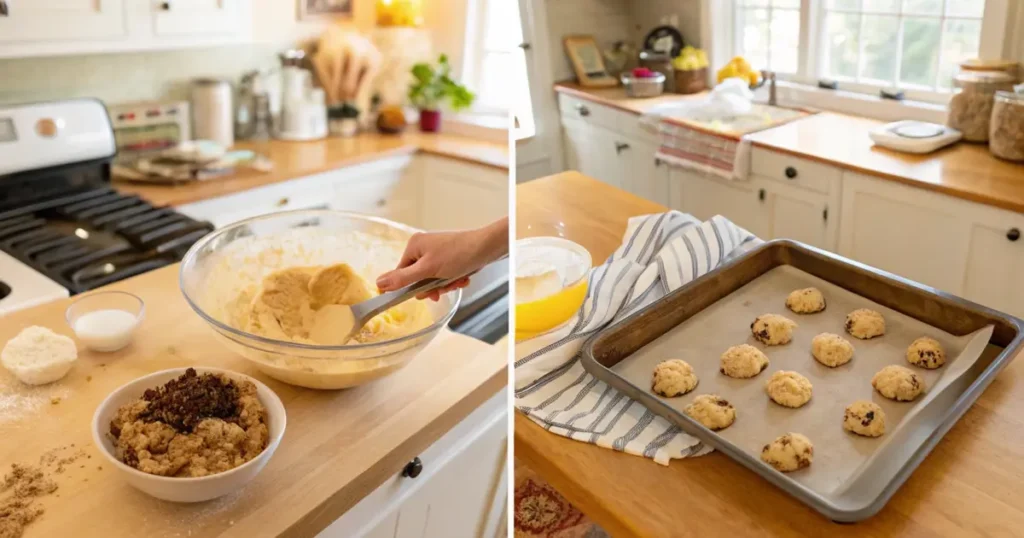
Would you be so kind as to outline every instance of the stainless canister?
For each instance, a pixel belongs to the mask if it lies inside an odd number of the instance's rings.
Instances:
[[[192,114],[193,138],[197,140],[210,140],[216,142],[226,148],[230,148],[234,142],[234,122],[233,93],[231,85],[228,81],[221,79],[207,78],[193,79],[191,90],[190,99]]]

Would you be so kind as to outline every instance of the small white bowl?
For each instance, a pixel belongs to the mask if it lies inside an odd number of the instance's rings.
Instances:
[[[112,352],[122,349],[131,342],[135,331],[145,315],[145,305],[142,299],[131,293],[120,291],[101,291],[82,296],[74,301],[66,310],[66,320],[78,339],[89,349],[102,352]],[[80,319],[89,314],[91,319]]]
[[[116,389],[98,406],[92,421],[92,431],[94,443],[130,485],[154,497],[173,502],[188,503],[206,501],[231,493],[242,488],[256,476],[268,462],[281,441],[286,425],[286,414],[283,404],[272,390],[256,379],[231,371],[213,368],[194,367],[198,373],[219,373],[235,380],[245,380],[256,384],[258,398],[267,410],[268,416],[269,443],[267,447],[255,458],[236,468],[217,474],[195,478],[182,478],[158,476],[142,472],[123,463],[115,455],[114,445],[108,436],[110,424],[120,406],[140,398],[146,389],[154,389],[185,373],[188,368],[179,368],[160,371],[134,380]]]

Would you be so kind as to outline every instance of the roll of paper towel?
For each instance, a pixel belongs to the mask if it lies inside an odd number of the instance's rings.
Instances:
[[[192,84],[191,95],[191,101],[193,136],[194,140],[210,140],[218,143],[226,149],[234,144],[232,87],[228,81],[220,79],[195,79]]]

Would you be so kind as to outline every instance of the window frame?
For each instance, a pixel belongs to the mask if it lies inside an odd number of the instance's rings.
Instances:
[[[509,1],[507,0],[470,0],[468,8],[466,35],[464,42],[464,56],[465,60],[461,79],[472,86],[473,91],[479,91],[482,86],[482,76],[486,59],[489,54],[506,54],[515,55],[518,49],[506,51],[485,48],[484,30],[488,16],[488,6],[490,2]],[[507,117],[512,107],[511,103],[506,107],[495,106],[491,103],[485,103],[482,99],[478,99],[468,112],[473,115],[477,115],[499,117]]]
[[[800,35],[798,55],[798,71],[794,74],[777,72],[777,79],[799,85],[817,87],[818,81],[824,78],[823,53],[810,55],[810,51],[820,51],[825,38],[825,0],[800,0]],[[1003,58],[1007,39],[1008,19],[1012,12],[1009,0],[987,0],[981,20],[981,34],[979,42],[979,58]],[[727,0],[723,2],[712,0],[704,0],[704,10],[723,10],[709,18],[711,32],[725,28],[728,38],[716,41],[716,45],[728,44],[729,50],[712,56],[719,57],[731,57],[736,55],[740,37],[737,31],[737,5],[741,0]],[[952,94],[948,91],[904,85],[900,89],[904,92],[905,100],[927,103],[945,105]],[[839,78],[839,90],[877,97],[885,86]],[[1024,6],[1019,8],[1018,18],[1024,17]],[[896,70],[901,66],[898,61]]]

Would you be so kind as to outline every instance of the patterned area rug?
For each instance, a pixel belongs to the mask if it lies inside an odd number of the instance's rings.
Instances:
[[[517,463],[515,467],[514,526],[515,538],[608,538],[608,534],[572,505],[551,486],[523,465]]]

